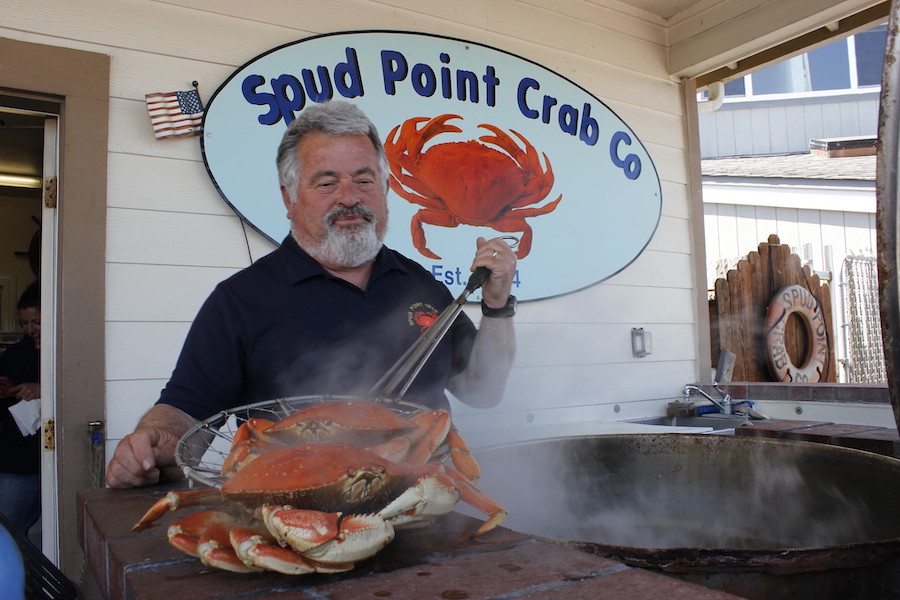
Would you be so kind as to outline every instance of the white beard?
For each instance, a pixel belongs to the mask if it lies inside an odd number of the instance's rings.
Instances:
[[[327,233],[325,238],[304,246],[293,232],[294,238],[308,254],[322,264],[340,268],[354,268],[373,260],[379,251],[383,241],[383,232],[380,236],[376,230],[376,219],[373,212],[361,205],[351,208],[336,208],[326,214],[323,220]],[[348,228],[334,228],[334,221],[339,217],[348,214],[360,214],[366,218],[366,223]]]

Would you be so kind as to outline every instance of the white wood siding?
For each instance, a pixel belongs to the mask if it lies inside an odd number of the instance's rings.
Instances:
[[[458,420],[472,427],[495,422],[512,426],[572,420],[600,420],[661,414],[664,403],[678,396],[683,385],[697,378],[695,314],[681,87],[667,75],[663,25],[611,2],[569,2],[552,3],[508,0],[426,1],[315,0],[247,2],[236,0],[5,0],[0,11],[0,36],[37,43],[82,49],[111,55],[107,246],[106,393],[109,451],[154,401],[168,377],[195,312],[215,283],[263,255],[271,246],[242,224],[216,192],[203,167],[197,138],[155,141],[143,101],[146,93],[187,89],[196,79],[204,101],[234,69],[262,52],[317,33],[378,28],[420,31],[469,39],[501,48],[535,61],[577,82],[610,106],[642,138],[663,181],[663,215],[649,248],[629,267],[606,282],[574,294],[522,306],[517,321],[520,348],[508,393],[499,407],[486,412],[457,407]],[[630,328],[648,328],[654,336],[653,354],[641,360],[631,357]],[[577,255],[559,269],[583,269]],[[275,181],[271,189],[258,191],[280,203]]]
[[[717,111],[700,115],[700,127],[701,157],[708,158],[809,152],[811,139],[873,135],[877,134],[878,116],[878,90],[870,92],[829,97],[762,101],[728,102]]]

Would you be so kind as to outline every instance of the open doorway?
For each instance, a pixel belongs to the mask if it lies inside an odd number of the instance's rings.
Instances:
[[[42,395],[50,397],[44,386],[53,386],[55,446],[54,456],[56,495],[43,492],[43,551],[72,581],[82,580],[84,559],[77,526],[77,492],[94,486],[94,437],[89,425],[104,419],[105,387],[105,268],[107,170],[110,86],[109,80],[110,56],[102,54],[0,38],[0,56],[15,57],[0,68],[0,106],[7,106],[6,97],[46,104],[53,107],[25,106],[39,113],[59,116],[44,123],[57,126],[58,181],[55,209],[42,204],[42,239],[55,241],[55,247],[42,249],[42,317],[42,362],[53,351],[54,374],[45,382],[42,374]],[[50,520],[58,524],[55,534],[46,531]],[[46,404],[42,397],[42,419]],[[46,272],[49,264],[55,274]]]
[[[28,528],[33,518],[39,518],[41,504],[40,489],[47,486],[41,484],[41,421],[38,416],[36,432],[25,422],[40,414],[40,353],[41,329],[39,288],[33,288],[41,281],[42,215],[42,197],[45,153],[46,115],[13,98],[1,97],[0,102],[0,372],[16,393],[2,393],[2,432],[4,449],[0,461],[0,472],[5,484],[2,509],[9,518],[27,530],[28,538],[40,549],[43,524],[40,519]],[[22,489],[23,495],[16,501],[11,494],[13,489]],[[15,420],[9,407],[18,407]],[[20,300],[29,306],[20,307]]]

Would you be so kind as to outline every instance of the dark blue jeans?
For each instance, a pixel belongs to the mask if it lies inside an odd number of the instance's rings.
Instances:
[[[28,531],[39,519],[41,511],[40,474],[16,474],[0,473],[0,511],[26,536]]]

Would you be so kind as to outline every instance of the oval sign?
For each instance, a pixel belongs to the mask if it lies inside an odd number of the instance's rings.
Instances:
[[[246,222],[277,244],[289,233],[279,190],[274,154],[285,128],[306,105],[336,99],[354,102],[374,121],[387,148],[393,174],[388,200],[391,221],[384,244],[419,262],[456,295],[464,289],[478,236],[513,235],[520,238],[518,271],[513,293],[522,301],[552,297],[582,289],[620,272],[644,250],[659,224],[662,198],[659,178],[651,158],[633,131],[599,99],[568,79],[532,61],[498,49],[465,40],[410,32],[368,31],[320,35],[276,48],[255,58],[234,72],[212,96],[205,111],[202,153],[208,172],[222,196]]]

